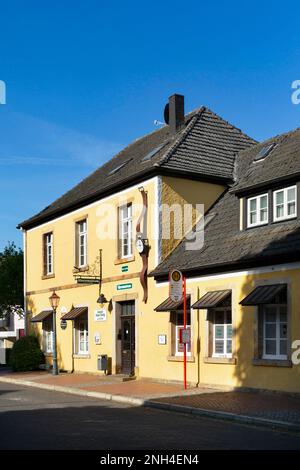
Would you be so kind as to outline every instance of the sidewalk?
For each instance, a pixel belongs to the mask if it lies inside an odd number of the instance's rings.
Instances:
[[[1,381],[5,382],[91,397],[122,402],[137,406],[144,406],[208,417],[265,426],[300,432],[300,396],[268,392],[224,391],[204,386],[184,391],[181,384],[162,383],[148,380],[137,380],[122,382],[118,376],[101,376],[89,374],[62,374],[56,376],[44,371],[39,372],[16,373],[0,370],[0,389]]]

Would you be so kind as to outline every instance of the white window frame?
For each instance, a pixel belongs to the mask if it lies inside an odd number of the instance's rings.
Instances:
[[[88,224],[87,219],[83,219],[83,220],[77,222],[76,224],[77,232],[76,236],[77,236],[77,256],[78,268],[82,268],[87,266],[87,250],[88,228]],[[81,253],[81,249],[83,246],[83,256]]]
[[[45,275],[52,275],[54,272],[54,266],[53,245],[53,232],[50,232],[46,234],[45,233],[44,237],[46,261],[45,263],[46,269]]]
[[[75,327],[77,335],[77,339],[76,350],[78,355],[88,355],[89,353],[89,327],[88,318],[87,316],[84,318],[77,318],[75,323]],[[83,332],[83,340],[81,340],[81,332]],[[80,329],[81,325],[83,325],[83,329],[82,330]],[[83,344],[83,348],[81,347]]]
[[[297,217],[297,185],[293,185],[288,187],[277,190],[273,192],[273,221],[275,222],[290,219]],[[288,215],[288,207],[287,194],[289,189],[294,189],[295,191],[295,199],[292,201],[288,201],[291,202],[295,202],[295,213],[291,215]],[[280,204],[276,204],[276,195],[281,192],[283,192],[283,216],[279,217],[278,218],[276,214],[277,212],[277,206]]]
[[[269,220],[269,200],[268,193],[266,193],[253,197],[251,197],[247,199],[247,227],[254,227],[268,224]],[[261,200],[263,197],[267,197],[267,208],[266,206],[267,212],[267,220],[262,222],[261,217]],[[251,213],[250,209],[250,205],[252,200],[256,200],[256,211],[257,219],[256,223],[251,223],[251,219],[250,216],[253,211]]]
[[[232,316],[232,312],[230,307],[226,308],[227,307],[221,308],[222,307],[213,309],[213,339],[212,337],[213,344],[213,348],[212,357],[221,358],[232,358],[233,348],[233,335]],[[224,345],[224,353],[217,353],[215,349],[215,341],[222,341]],[[223,326],[224,335],[223,339],[217,338],[215,332],[217,326]],[[219,313],[223,313],[223,323],[216,323],[216,314],[221,314]],[[231,351],[229,354],[227,351],[227,341],[231,341]],[[228,337],[227,326],[231,326],[232,333],[231,337]],[[231,323],[226,323],[225,320],[228,315],[231,315]]]
[[[276,322],[275,320],[276,328],[276,354],[266,354],[266,340],[274,340],[274,338],[266,338],[266,324],[272,324],[275,322],[266,322],[266,311],[263,305],[263,354],[262,359],[288,360],[288,355],[286,354],[284,355],[280,354],[280,340],[284,339],[280,337],[280,325],[286,323],[288,330],[288,313],[286,304],[267,304],[266,306],[272,307],[276,309]],[[286,322],[280,322],[280,308],[285,306],[286,310]],[[288,351],[288,333],[285,339],[287,346]]]
[[[177,324],[179,323],[178,319],[178,315],[183,315],[183,312],[175,312],[176,317],[175,320],[175,356],[183,357],[184,353],[183,351],[179,351],[178,348],[180,337],[180,330],[184,328],[184,325],[182,324]],[[190,335],[191,340],[190,345],[190,351],[187,350],[186,354],[188,358],[189,357],[191,356],[192,338]],[[191,324],[189,324],[187,323],[186,328],[191,330]]]
[[[51,320],[52,319],[48,318],[45,320],[46,324],[43,324],[44,345],[44,352],[47,354],[52,354],[53,352],[53,323],[52,325],[52,329],[44,328],[45,325],[46,327],[48,322],[50,325]]]
[[[125,259],[133,256],[133,222],[132,213],[133,207],[132,203],[128,203],[123,205],[119,208],[120,218],[120,226],[119,228],[120,232],[121,254],[120,252],[121,259]],[[126,233],[128,238],[128,252],[129,253],[125,254],[125,237]],[[125,217],[124,214],[125,209],[127,210],[127,214],[130,214]],[[128,227],[128,230],[125,230],[125,227]]]

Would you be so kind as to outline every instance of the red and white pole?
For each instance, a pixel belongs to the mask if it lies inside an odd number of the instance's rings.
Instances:
[[[183,277],[183,314],[184,326],[184,330],[186,330],[187,324],[187,314],[186,295],[186,279],[187,278]],[[187,365],[187,349],[186,351],[187,345],[185,341],[184,344],[184,388],[186,391],[187,387],[187,375],[186,371]]]

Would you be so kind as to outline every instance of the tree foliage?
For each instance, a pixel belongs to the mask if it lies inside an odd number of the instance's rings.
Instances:
[[[16,247],[16,246],[13,242],[8,244],[0,254],[0,310],[3,312],[8,311],[16,307],[16,306],[23,307],[23,253],[21,249]]]

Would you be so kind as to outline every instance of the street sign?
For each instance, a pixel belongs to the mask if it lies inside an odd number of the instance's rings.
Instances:
[[[178,302],[182,300],[183,298],[183,277],[182,272],[176,269],[174,269],[170,271],[169,276],[169,295],[170,299],[174,302]]]
[[[180,329],[180,343],[185,344],[187,344],[191,342],[191,332],[190,328],[184,328]]]
[[[119,284],[117,285],[117,289],[118,291],[123,290],[131,289],[132,287],[132,283],[122,283],[124,284]]]

